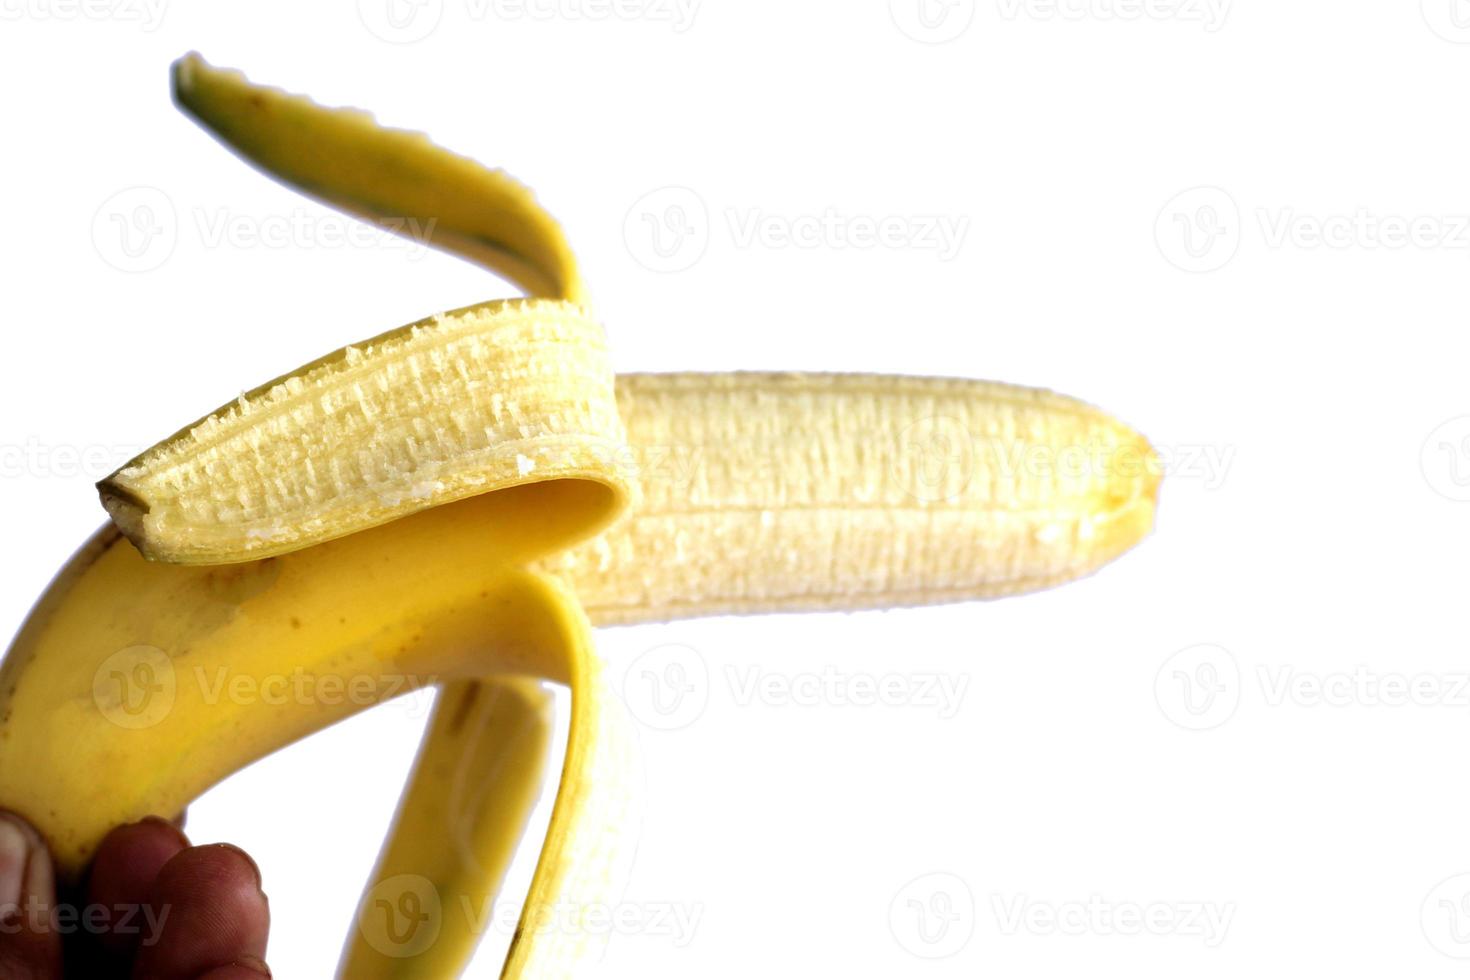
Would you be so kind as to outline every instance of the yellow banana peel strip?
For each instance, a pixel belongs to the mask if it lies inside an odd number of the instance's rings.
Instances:
[[[598,920],[617,899],[627,860],[618,843],[636,820],[629,724],[592,645],[590,627],[723,613],[874,608],[1008,595],[1085,576],[1140,541],[1152,525],[1160,467],[1149,445],[1132,430],[1084,403],[1044,391],[970,380],[782,373],[614,375],[561,230],[519,183],[409,133],[377,127],[370,116],[260,87],[191,55],[174,66],[177,102],[242,156],[303,191],[366,219],[415,219],[436,244],[511,278],[531,295],[443,313],[341,350],[249,392],[146,452],[98,485],[112,522],[75,556],[37,604],[0,666],[0,804],[27,815],[49,839],[64,875],[77,876],[110,826],[152,813],[173,813],[240,767],[364,707],[429,684],[441,689],[419,756],[344,954],[345,977],[453,976],[472,954],[539,791],[552,729],[546,680],[571,687],[572,715],[557,799],[503,976],[569,977],[598,956]]]

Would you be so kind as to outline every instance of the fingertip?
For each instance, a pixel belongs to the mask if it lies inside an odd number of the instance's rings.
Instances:
[[[256,956],[242,956],[232,963],[211,969],[199,975],[195,980],[260,980],[273,976],[265,961]]]
[[[233,859],[234,869],[225,873],[240,877],[243,880],[248,878],[255,890],[259,892],[264,897],[262,876],[258,865],[248,853],[234,844],[226,843],[217,843],[207,847],[218,849]],[[224,858],[220,858],[227,863]]]
[[[269,926],[269,903],[261,888],[260,872],[254,861],[240,848],[225,843],[191,847],[178,853],[160,870],[149,901],[163,916],[156,942],[139,944],[136,973],[165,980],[193,978],[212,970],[252,963],[264,956]]]
[[[19,816],[0,810],[0,924],[0,976],[43,979],[60,975],[60,942],[52,918],[56,904],[53,867],[48,847],[38,832]]]
[[[89,886],[128,885],[140,901],[165,863],[190,845],[187,837],[171,823],[156,816],[149,816],[137,822],[116,827],[104,837],[92,862]]]
[[[144,935],[139,923],[155,922],[157,913],[148,904],[151,891],[162,868],[175,856],[190,846],[187,837],[171,823],[158,817],[148,817],[135,823],[116,827],[105,836],[91,865],[85,887],[86,902],[89,906],[108,910],[110,914],[105,928],[95,934],[95,940],[105,955],[117,959],[129,957]]]
[[[162,839],[172,839],[183,847],[192,846],[184,830],[184,817],[181,813],[179,816],[171,820],[155,815],[145,817],[132,826],[144,829],[158,836]]]

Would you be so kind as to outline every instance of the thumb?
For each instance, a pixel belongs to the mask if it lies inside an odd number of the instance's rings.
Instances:
[[[30,826],[12,814],[0,812],[0,975],[10,980],[58,980],[62,975],[59,936],[51,921],[55,903],[54,878],[49,852],[43,840]]]

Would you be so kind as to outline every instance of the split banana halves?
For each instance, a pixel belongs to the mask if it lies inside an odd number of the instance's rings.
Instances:
[[[603,935],[583,918],[617,897],[620,830],[636,802],[629,790],[630,732],[591,642],[590,627],[721,613],[855,609],[1008,595],[1084,576],[1140,541],[1152,524],[1160,467],[1138,434],[1084,403],[1043,391],[969,380],[779,373],[612,375],[604,339],[558,226],[515,181],[355,111],[329,110],[187,57],[174,66],[177,102],[243,157],[302,190],[362,218],[412,220],[437,246],[478,261],[522,286],[529,296],[443,313],[345,348],[247,393],[133,460],[98,486],[113,523],[82,548],[38,603],[0,666],[0,804],[31,819],[49,839],[64,873],[78,875],[108,828],[152,813],[172,814],[237,769],[352,712],[425,683],[442,685],[435,713],[343,961],[348,977],[453,976],[479,938],[462,908],[481,908],[495,895],[540,788],[552,728],[545,680],[571,686],[572,719],[557,801],[504,973],[507,977],[571,977]]]

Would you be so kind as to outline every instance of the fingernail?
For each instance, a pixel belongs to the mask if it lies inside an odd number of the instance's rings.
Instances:
[[[262,884],[262,878],[260,870],[254,859],[242,849],[235,845],[227,843],[222,843],[215,846],[226,849],[235,853],[243,859],[248,865],[253,873],[255,886],[259,890],[263,891]]]
[[[7,913],[12,907],[20,904],[23,892],[25,874],[31,849],[31,838],[14,819],[4,814],[0,814],[0,915]]]
[[[269,978],[272,976],[271,970],[263,960],[253,955],[245,955],[235,960],[232,965],[246,968],[263,976]]]
[[[25,891],[27,896],[48,904],[54,904],[54,894],[55,886],[52,862],[49,850],[43,847],[32,847],[29,856],[25,884]]]

